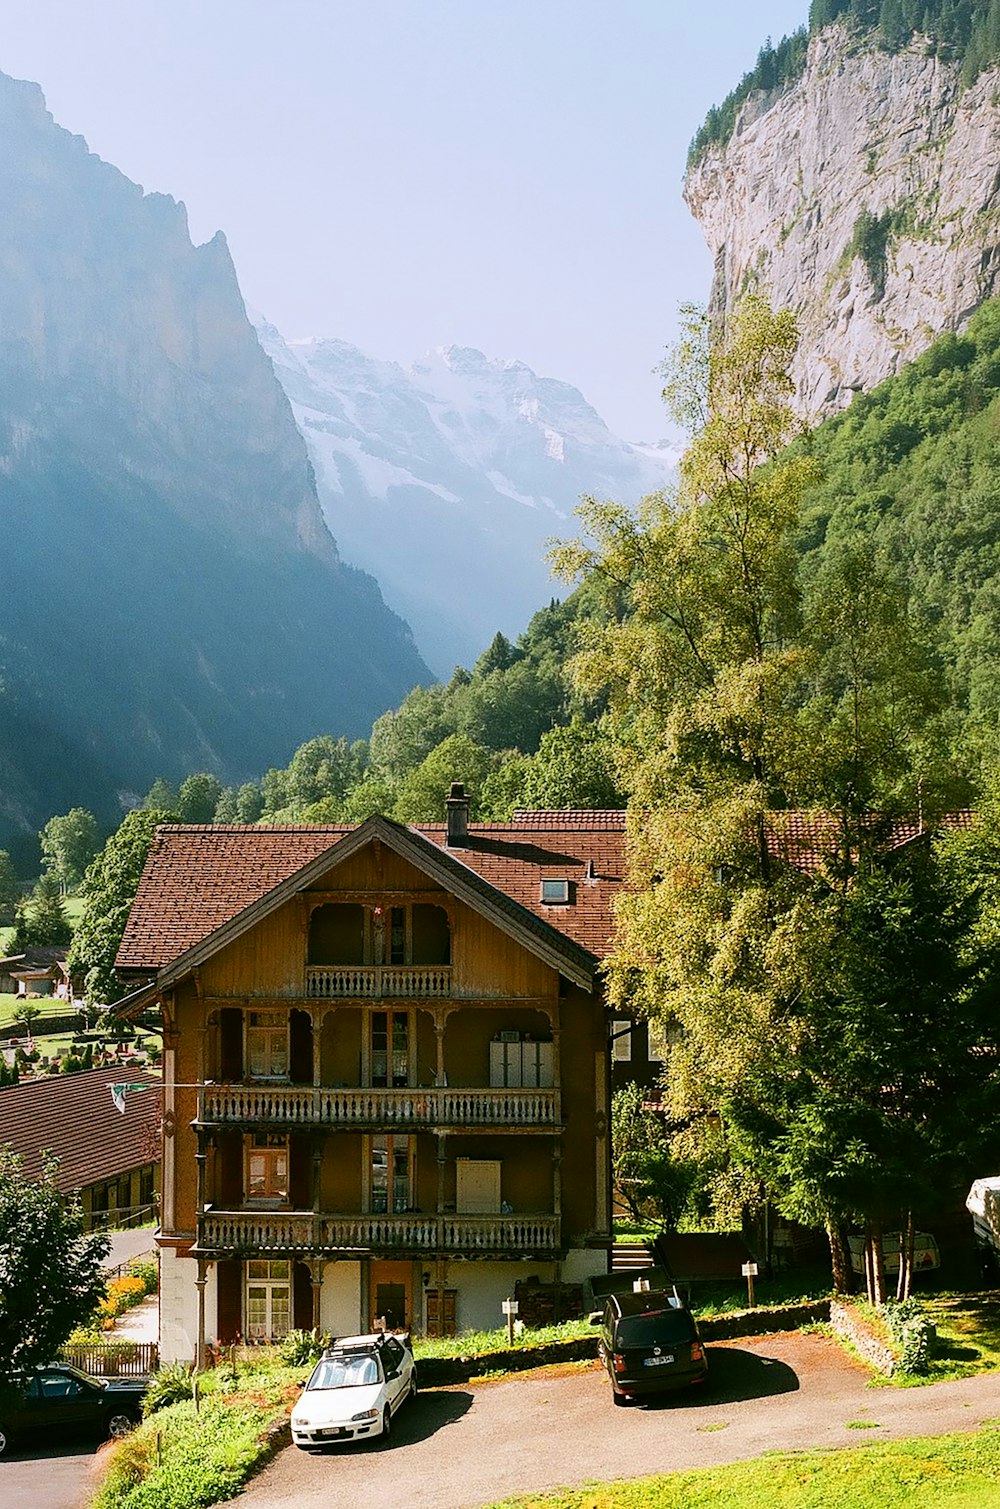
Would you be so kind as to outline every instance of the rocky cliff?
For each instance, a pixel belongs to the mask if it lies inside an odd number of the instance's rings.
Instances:
[[[802,341],[795,373],[802,412],[813,419],[846,407],[855,391],[870,389],[925,349],[937,334],[959,329],[983,300],[1000,291],[1000,71],[993,67],[963,88],[960,65],[934,57],[920,37],[893,54],[835,24],[811,37],[805,73],[787,87],[750,95],[725,146],[709,146],[688,171],[684,193],[714,256],[713,309],[723,313],[746,287],[760,288],[775,305],[798,311]]]
[[[405,624],[385,607],[374,580],[342,565],[320,509],[309,459],[286,399],[248,321],[224,237],[193,247],[183,206],[165,195],[147,194],[51,120],[38,86],[0,76],[0,518],[3,523],[4,586],[0,598],[0,841],[77,802],[98,808],[107,821],[155,776],[208,768],[235,780],[287,759],[298,742],[322,730],[358,735],[426,673]]]

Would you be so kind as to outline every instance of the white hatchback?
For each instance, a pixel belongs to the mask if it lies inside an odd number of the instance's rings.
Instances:
[[[394,1415],[405,1400],[416,1395],[417,1385],[415,1366],[409,1337],[377,1334],[342,1338],[325,1351],[305,1385],[291,1415],[292,1439],[297,1447],[307,1450],[365,1437],[389,1436]]]

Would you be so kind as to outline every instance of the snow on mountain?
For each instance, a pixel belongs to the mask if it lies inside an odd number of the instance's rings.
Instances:
[[[545,558],[548,539],[575,533],[574,509],[583,493],[632,501],[669,483],[676,455],[668,448],[632,446],[614,436],[576,388],[564,382],[538,376],[521,362],[490,359],[477,350],[455,346],[440,348],[408,367],[375,359],[342,340],[286,341],[274,327],[256,316],[257,337],[273,363],[310,451],[324,514],[345,560],[375,574],[390,605],[406,618],[426,659],[441,675],[476,658],[498,629],[515,636],[546,600],[567,590],[550,576]]]

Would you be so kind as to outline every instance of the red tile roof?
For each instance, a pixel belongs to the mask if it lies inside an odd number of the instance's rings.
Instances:
[[[116,960],[120,970],[149,971],[163,968],[354,830],[343,827],[313,827],[167,826],[157,831]],[[560,813],[561,823],[540,829],[526,824],[470,825],[468,845],[447,849],[449,856],[598,958],[608,951],[612,929],[611,902],[624,876],[624,815],[615,813],[613,823],[584,830]],[[549,906],[540,902],[541,879],[569,879],[573,902]],[[442,824],[417,827],[417,832],[444,849],[447,830]]]
[[[55,1184],[64,1193],[104,1181],[158,1160],[162,1081],[157,1077],[136,1068],[104,1068],[43,1078],[0,1089],[0,1144],[10,1144],[23,1159],[25,1171],[32,1179],[42,1176],[42,1150],[49,1149],[61,1160]],[[117,1082],[149,1084],[152,1089],[126,1094],[124,1116],[116,1109],[108,1085]]]

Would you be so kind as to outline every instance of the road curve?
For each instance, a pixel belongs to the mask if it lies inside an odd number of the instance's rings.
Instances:
[[[730,1462],[770,1451],[859,1445],[859,1434],[847,1422],[865,1420],[878,1426],[864,1433],[864,1441],[971,1429],[1000,1415],[1000,1374],[907,1389],[869,1388],[869,1373],[828,1337],[790,1334],[710,1346],[711,1382],[707,1393],[686,1392],[649,1405],[613,1408],[606,1376],[598,1367],[545,1369],[500,1381],[424,1392],[398,1415],[390,1442],[337,1448],[316,1457],[288,1447],[232,1504],[232,1509],[465,1509],[480,1509],[509,1495]]]

